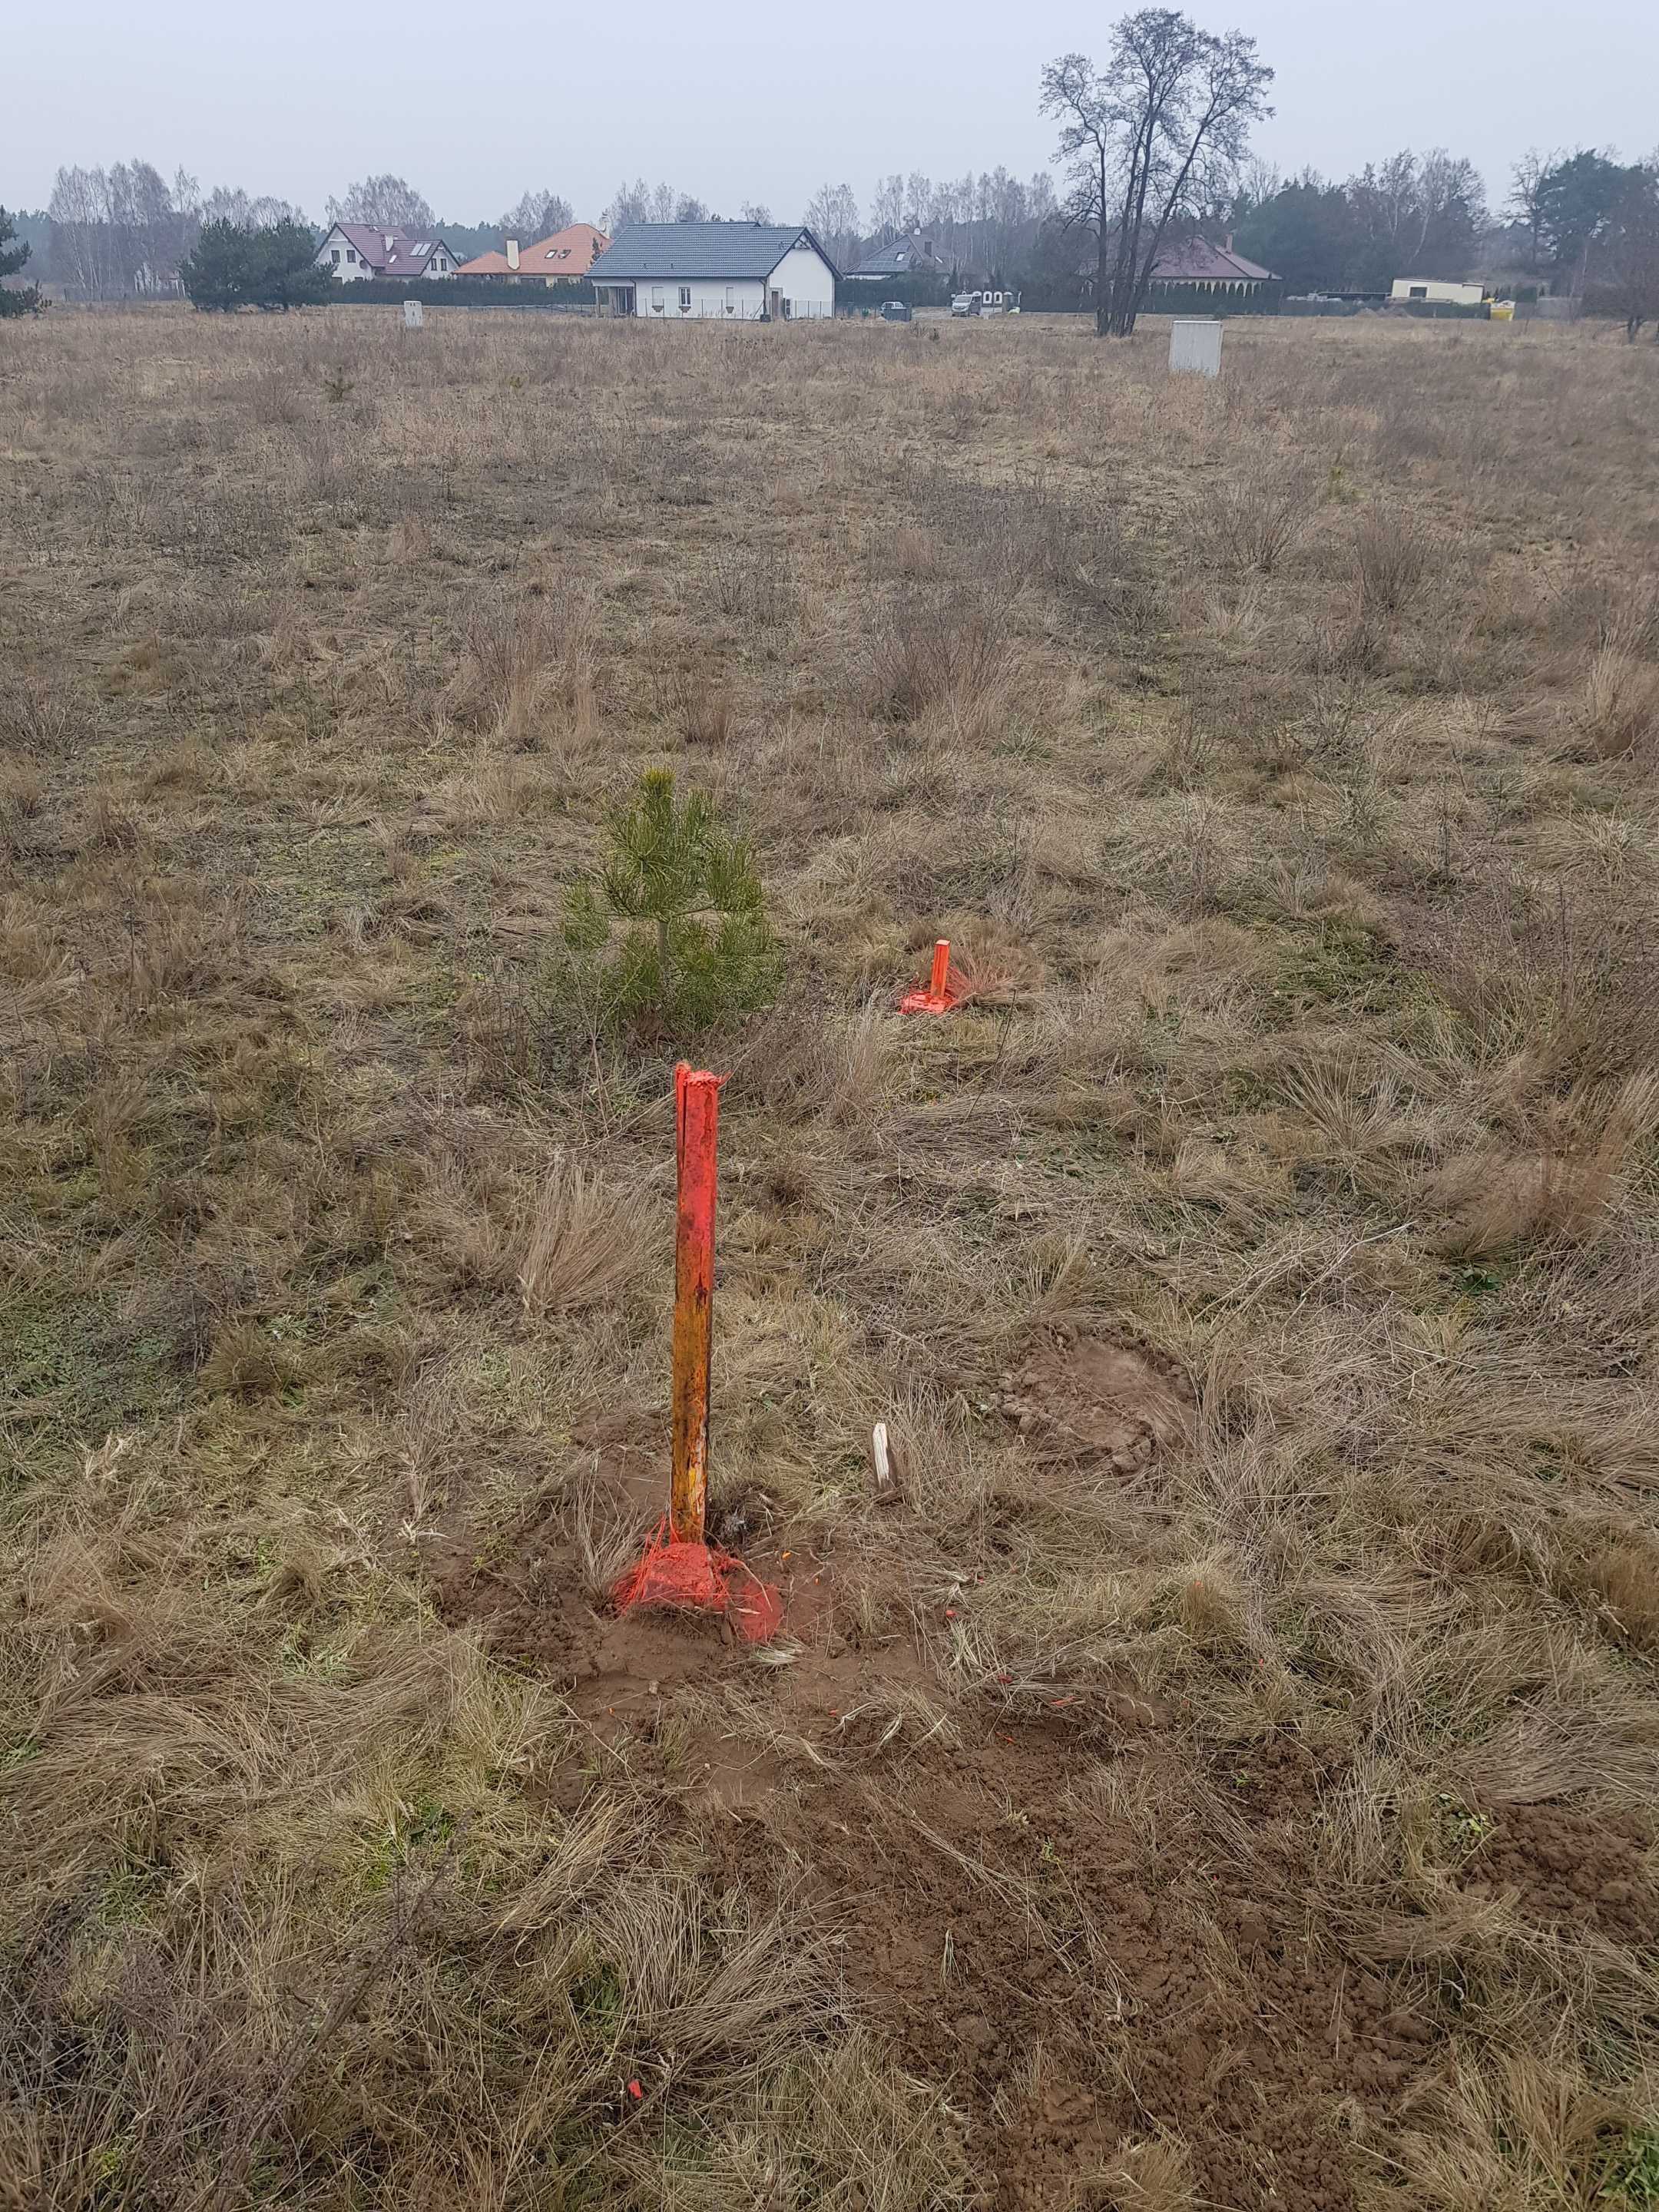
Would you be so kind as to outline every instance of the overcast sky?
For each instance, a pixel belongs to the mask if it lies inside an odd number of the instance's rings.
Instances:
[[[1047,161],[1054,134],[1036,107],[1041,64],[1068,48],[1103,55],[1113,10],[1064,0],[1040,8],[958,0],[791,10],[770,0],[642,0],[580,10],[511,0],[435,7],[428,0],[272,0],[264,9],[219,0],[13,0],[0,42],[6,90],[0,137],[0,205],[44,206],[57,166],[143,155],[164,171],[288,198],[319,217],[326,196],[371,171],[400,172],[455,221],[489,221],[527,187],[552,186],[593,218],[625,177],[664,178],[729,214],[747,197],[793,220],[819,183],[848,181],[866,206],[877,174],[896,168],[946,177],[1002,163],[1024,175]],[[1257,149],[1288,170],[1310,163],[1339,177],[1404,144],[1468,154],[1501,200],[1510,161],[1528,147],[1610,146],[1635,159],[1659,137],[1659,6],[1652,0],[1380,0],[1356,8],[1335,0],[1206,0],[1194,10],[1208,28],[1243,27],[1276,71],[1276,117],[1260,131]]]

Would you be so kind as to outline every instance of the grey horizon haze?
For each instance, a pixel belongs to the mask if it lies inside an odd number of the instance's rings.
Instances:
[[[731,216],[748,199],[793,221],[820,184],[849,182],[865,209],[878,176],[896,169],[949,178],[1001,164],[1022,176],[1048,164],[1055,133],[1036,106],[1042,64],[1068,49],[1103,57],[1119,6],[1012,9],[972,0],[891,10],[863,1],[799,29],[786,11],[741,0],[696,12],[646,0],[610,16],[489,0],[459,11],[415,0],[326,9],[313,0],[233,12],[216,0],[83,0],[13,15],[0,42],[12,91],[0,145],[0,205],[44,207],[58,167],[146,157],[164,172],[290,199],[319,219],[326,198],[371,172],[402,173],[451,221],[489,222],[528,187],[552,186],[592,221],[626,179],[665,179]],[[1592,0],[1573,11],[1486,0],[1397,0],[1363,11],[1294,0],[1204,0],[1188,9],[1209,30],[1243,29],[1276,73],[1273,117],[1255,134],[1254,150],[1289,173],[1310,165],[1339,179],[1400,148],[1442,145],[1475,161],[1495,207],[1506,195],[1510,164],[1528,148],[1613,147],[1628,161],[1650,153],[1659,135],[1659,8],[1650,0]]]

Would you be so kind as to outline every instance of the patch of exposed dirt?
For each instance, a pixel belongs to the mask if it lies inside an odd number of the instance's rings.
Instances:
[[[1176,1362],[1150,1345],[1100,1332],[1079,1333],[1067,1327],[1053,1332],[1033,1351],[1018,1373],[1004,1376],[1000,1404],[1026,1439],[1036,1466],[1070,1468],[1109,1467],[1121,1477],[1139,1475],[1158,1458],[1191,1441],[1195,1406],[1192,1384]]]
[[[710,1534],[724,1545],[739,1545],[751,1571],[780,1590],[784,1608],[781,1634],[763,1653],[742,1644],[720,1619],[690,1611],[639,1609],[619,1618],[589,1589],[560,1503],[537,1504],[483,1555],[456,1537],[434,1568],[440,1607],[448,1621],[474,1625],[497,1656],[558,1680],[574,1714],[599,1741],[657,1753],[661,1778],[718,1804],[748,1802],[781,1784],[794,1768],[784,1758],[753,1756],[755,1721],[735,1709],[722,1717],[721,1700],[762,1698],[769,1728],[796,1747],[797,1762],[809,1769],[820,1746],[842,1758],[886,1729],[898,1698],[915,1732],[925,1732],[928,1717],[915,1702],[937,1691],[933,1668],[912,1644],[892,1637],[866,1641],[839,1617],[833,1556],[800,1536],[787,1545],[774,1534],[764,1495],[744,1492],[710,1508]],[[645,1492],[633,1462],[614,1467],[607,1458],[602,1478],[613,1504],[633,1517],[642,1543],[661,1492],[659,1465]]]
[[[551,1786],[555,1803],[574,1808],[616,1754],[677,1795],[701,1828],[714,1870],[768,1887],[786,1870],[797,1899],[842,1931],[848,1993],[909,2070],[936,2082],[966,2116],[975,2163],[999,2212],[1058,2212],[1085,2201],[1132,2203],[1145,2160],[1182,2155],[1194,2201],[1255,2212],[1350,2212],[1361,2158],[1351,2137],[1435,2074],[1455,2016],[1437,2011],[1432,1978],[1345,1954],[1310,1905],[1325,1796],[1340,1781],[1291,1738],[1250,1746],[1247,1758],[1192,1759],[1163,1703],[1087,1684],[964,1697],[948,1690],[925,1625],[912,1638],[860,1636],[838,1598],[834,1549],[782,1546],[763,1493],[730,1500],[720,1528],[786,1596],[784,1637],[763,1656],[696,1615],[609,1613],[586,1593],[562,1504],[538,1503],[485,1558],[457,1548],[440,1583],[447,1616],[475,1623],[497,1652],[558,1677],[586,1740]],[[1659,1939],[1659,1898],[1635,1825],[1546,1804],[1499,1809],[1458,1875],[1465,1891],[1500,1893],[1529,1922],[1644,1948]],[[1194,1395],[1182,1377],[1148,1348],[1097,1335],[1053,1336],[1031,1354],[1012,1390],[1034,1451],[1085,1474],[1139,1474],[1190,1438]],[[605,1474],[613,1504],[646,1517],[631,1469]]]
[[[736,1867],[784,1840],[824,1902],[848,1923],[847,1976],[864,2009],[885,2024],[907,2065],[945,2082],[966,2112],[998,2205],[1026,2211],[1073,2203],[1080,2180],[1121,2159],[1121,2147],[1167,2128],[1188,2141],[1200,2200],[1232,2206],[1344,2207],[1351,2203],[1336,2109],[1346,2094],[1373,2096],[1409,2081],[1434,2039],[1379,1979],[1343,1986],[1340,1960],[1310,1951],[1305,1915],[1291,1887],[1209,1858],[1196,1838],[1162,1844],[1111,1809],[1109,1793],[1075,1788],[1085,1767],[1076,1746],[1036,1732],[999,1730],[951,1757],[918,1763],[906,1785],[819,1791],[716,1842]],[[1279,1822],[1305,1824],[1314,1783],[1287,1750]],[[1156,1750],[1126,1754],[1130,1762],[1170,1759]]]
[[[784,1850],[829,1915],[846,1927],[846,1978],[862,2010],[884,2026],[905,2065],[943,2083],[968,2117],[975,2161],[1005,2212],[1054,2212],[1087,2200],[1086,2180],[1136,2172],[1136,2145],[1168,2135],[1186,2143],[1194,2201],[1253,2212],[1340,2212],[1353,2203],[1352,2115],[1395,2102],[1435,2067],[1451,2023],[1434,2016],[1425,1982],[1346,1960],[1308,1909],[1310,1843],[1327,1777],[1289,1740],[1253,1753],[1252,1787],[1237,1809],[1249,1844],[1200,1816],[1176,1746],[1147,1739],[1098,1767],[1055,1731],[995,1728],[953,1754],[924,1753],[903,1773],[828,1784],[772,1801],[757,1820],[718,1829],[710,1845],[732,1870],[762,1876]],[[1631,1942],[1659,1934],[1659,1893],[1631,1881],[1619,1932]],[[1493,1863],[1531,1869],[1538,1840],[1526,1820],[1493,1838]],[[1142,1789],[1158,1810],[1151,1826],[1125,1811]],[[1601,1834],[1577,1847],[1601,1855]]]
[[[1641,1949],[1653,1943],[1655,1933],[1654,1888],[1639,1824],[1632,1820],[1545,1803],[1505,1808],[1497,1818],[1493,1831],[1471,1858],[1461,1886],[1465,1893],[1507,1895],[1530,1924],[1592,1930],[1608,1940]]]

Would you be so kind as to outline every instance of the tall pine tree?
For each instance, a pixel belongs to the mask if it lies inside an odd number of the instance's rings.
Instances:
[[[20,246],[13,243],[17,236],[15,223],[4,208],[0,206],[0,280],[18,274],[28,262],[32,250],[27,241]],[[0,319],[40,313],[43,304],[38,285],[18,288],[9,287],[0,282]]]

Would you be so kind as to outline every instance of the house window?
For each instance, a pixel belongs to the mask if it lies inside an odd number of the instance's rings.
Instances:
[[[688,285],[683,285],[678,288],[678,299],[679,309],[682,313],[689,313],[691,307],[691,288]]]
[[[734,286],[728,284],[725,290],[725,311],[729,314],[734,312],[735,305]]]
[[[1426,300],[1428,295],[1426,286],[1412,286],[1409,290],[1409,298],[1415,300]]]
[[[331,251],[331,258],[332,264],[337,267],[342,260],[339,248],[335,248]]]
[[[353,265],[356,264],[358,258],[356,250],[348,248],[347,252],[347,261]],[[337,251],[335,257],[337,261],[338,257]]]
[[[653,313],[663,313],[665,302],[664,287],[659,284],[653,284],[651,303]]]

